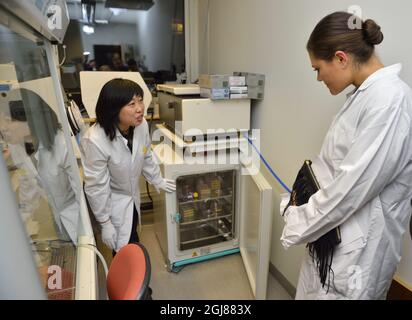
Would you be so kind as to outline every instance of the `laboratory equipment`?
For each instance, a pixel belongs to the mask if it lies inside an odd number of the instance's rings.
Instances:
[[[194,90],[193,85],[189,85],[186,91],[183,85],[175,85],[171,84],[158,86],[158,94],[160,110],[160,115],[166,127],[184,140],[192,140],[193,136],[211,133],[211,130],[222,131],[238,130],[240,132],[247,132],[250,128],[250,117],[251,105],[249,99],[229,100],[214,100],[199,97],[200,89]],[[192,93],[197,91],[197,95]]]
[[[78,168],[72,145],[58,69],[60,63],[56,43],[62,43],[69,21],[66,5],[64,0],[44,1],[13,0],[0,2],[0,36],[3,42],[0,51],[0,97],[0,127],[3,150],[0,160],[0,201],[2,205],[2,213],[0,221],[0,243],[2,253],[6,257],[0,265],[0,282],[6,290],[0,290],[0,299],[93,299],[97,298],[96,264],[94,251],[88,248],[78,248],[84,244],[95,245],[93,234],[83,194]],[[73,221],[72,238],[67,237],[67,225],[60,222],[70,206]]]
[[[176,193],[168,194],[162,192],[159,200],[154,204],[154,220],[155,232],[164,256],[166,265],[170,271],[177,271],[184,265],[231,254],[240,251],[251,284],[252,290],[258,300],[265,298],[270,254],[270,244],[272,225],[272,214],[271,205],[272,189],[260,172],[254,175],[248,174],[245,166],[241,164],[206,164],[207,155],[197,155],[198,164],[190,164],[168,145],[159,145],[154,148],[154,153],[159,160],[163,176],[176,182],[177,189]]]

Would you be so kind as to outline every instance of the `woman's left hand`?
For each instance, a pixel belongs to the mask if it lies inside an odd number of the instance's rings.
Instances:
[[[157,186],[155,186],[158,193],[160,193],[160,190],[163,190],[168,193],[171,193],[176,191],[176,185],[174,181],[169,179],[163,179],[163,181]]]

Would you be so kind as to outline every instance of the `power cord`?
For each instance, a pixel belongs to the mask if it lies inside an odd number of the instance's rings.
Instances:
[[[77,247],[82,247],[92,249],[99,258],[102,263],[105,272],[105,276],[107,279],[108,271],[108,267],[106,262],[102,254],[101,253],[94,244],[78,244]]]
[[[254,144],[248,135],[245,132],[244,136],[248,141],[248,142],[258,154],[265,165],[270,172],[273,176],[285,190],[289,193],[291,193],[291,189],[287,186],[275,172],[271,167],[267,161],[262,154]]]
[[[149,125],[149,134],[151,134],[151,130],[153,121],[154,113],[154,108],[148,108],[148,109],[147,113],[151,115]],[[151,203],[153,209],[153,200],[150,193],[149,188],[149,184],[146,180],[146,190]]]
[[[66,60],[66,50],[67,46],[65,45],[62,46],[63,50],[63,55],[64,55],[62,60],[59,64],[60,69],[64,64]]]

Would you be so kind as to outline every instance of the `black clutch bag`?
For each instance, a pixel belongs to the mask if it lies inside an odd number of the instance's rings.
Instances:
[[[337,227],[330,231],[315,241],[307,244],[309,249],[309,253],[317,267],[322,285],[322,288],[329,279],[330,270],[332,271],[331,267],[333,259],[333,254],[335,246],[341,242],[341,236],[339,227]],[[320,189],[320,186],[313,171],[311,166],[312,162],[310,160],[306,160],[299,171],[293,186],[289,202],[286,207],[283,213],[284,214],[289,206],[299,206],[308,202],[310,197]],[[329,288],[329,282],[328,284],[328,290]]]

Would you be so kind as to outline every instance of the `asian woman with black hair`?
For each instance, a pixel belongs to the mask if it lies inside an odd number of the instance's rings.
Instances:
[[[117,78],[107,82],[101,90],[96,107],[96,113],[97,123],[86,132],[81,141],[82,157],[85,179],[85,191],[91,208],[102,229],[102,240],[108,247],[116,252],[129,243],[139,241],[137,230],[137,225],[140,220],[140,201],[139,180],[140,174],[159,191],[174,192],[176,187],[173,181],[163,179],[158,165],[153,158],[151,148],[151,141],[147,123],[144,117],[143,90],[138,84],[130,80]]]

